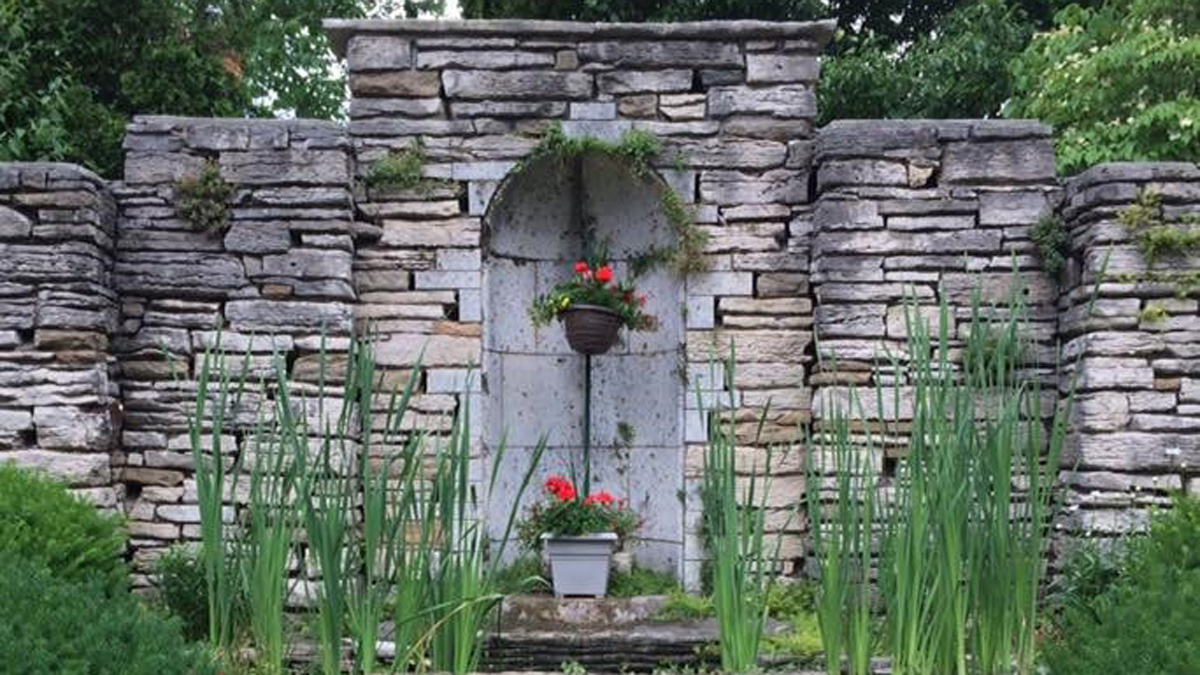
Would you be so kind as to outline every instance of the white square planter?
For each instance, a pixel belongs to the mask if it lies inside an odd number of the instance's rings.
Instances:
[[[543,534],[544,549],[550,561],[552,582],[555,596],[583,596],[602,597],[606,595],[611,557],[618,540],[616,533],[599,533],[574,537],[559,537]]]

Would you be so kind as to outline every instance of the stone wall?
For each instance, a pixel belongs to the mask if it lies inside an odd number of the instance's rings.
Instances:
[[[347,347],[357,295],[352,276],[356,239],[374,234],[372,227],[353,221],[348,141],[341,127],[330,122],[219,120],[145,117],[136,119],[127,131],[125,181],[113,187],[120,207],[114,285],[120,296],[120,323],[113,339],[124,403],[124,426],[114,463],[133,540],[135,568],[142,571],[170,544],[199,538],[199,515],[188,426],[205,351],[220,342],[232,354],[230,367],[239,372],[243,354],[250,353],[251,375],[270,374],[275,352],[292,368],[301,393],[313,394],[318,353],[324,341],[335,367]],[[177,214],[176,181],[199,174],[207,162],[214,162],[233,189],[227,232],[200,232]],[[231,458],[250,438],[243,432],[254,423],[253,398],[247,398],[221,444]]]
[[[408,190],[360,190],[357,208],[384,231],[380,240],[359,250],[356,267],[363,293],[360,311],[380,320],[383,357],[399,366],[410,365],[424,346],[431,393],[453,393],[461,387],[465,368],[480,361],[484,338],[490,296],[480,239],[496,226],[489,203],[514,167],[555,123],[570,137],[589,136],[614,141],[631,128],[649,132],[662,139],[667,149],[655,162],[658,174],[694,211],[698,225],[712,236],[705,254],[708,270],[684,278],[683,312],[664,303],[659,313],[683,315],[688,396],[675,396],[688,448],[685,456],[647,454],[659,479],[628,484],[634,506],[653,513],[651,539],[675,543],[676,553],[654,556],[657,565],[697,581],[700,567],[698,472],[706,426],[691,392],[699,385],[711,405],[723,397],[724,375],[709,368],[736,343],[738,363],[735,372],[746,466],[764,461],[763,443],[795,438],[808,413],[809,398],[804,383],[809,354],[811,309],[808,293],[809,180],[819,51],[832,35],[832,25],[743,22],[662,25],[582,24],[547,22],[332,22],[328,26],[339,51],[347,56],[352,96],[349,125],[358,176],[366,176],[374,162],[419,140],[426,160],[424,176],[439,181]],[[800,522],[784,513],[802,487],[795,455],[775,483],[776,528]],[[494,438],[520,424],[522,407],[513,400],[479,433]],[[529,410],[563,424],[576,423],[566,405]],[[516,333],[530,330],[522,308],[504,305]],[[481,388],[500,386],[503,381],[485,362]],[[755,446],[755,427],[769,400],[771,404],[764,435]],[[671,363],[655,381],[666,392],[677,366]],[[801,554],[800,540],[792,537],[784,551],[790,562]],[[539,474],[562,469],[552,460]],[[612,449],[611,433],[596,440]],[[647,427],[640,432],[646,439],[660,436]],[[621,463],[597,471],[612,476]]]
[[[110,352],[110,339],[117,325],[117,293],[111,282],[116,214],[112,193],[101,178],[77,166],[58,164],[0,164],[0,459],[45,470],[104,507],[117,507],[120,494],[113,480],[112,460],[119,431],[120,403]]]
[[[810,382],[814,389],[814,417],[818,422],[837,410],[846,411],[852,387],[861,398],[864,411],[874,421],[880,416],[876,392],[885,391],[883,411],[889,426],[883,454],[875,460],[875,469],[888,476],[905,446],[903,437],[912,414],[912,393],[902,376],[892,372],[892,359],[906,360],[906,315],[914,308],[936,328],[942,301],[949,308],[950,349],[957,350],[965,341],[976,290],[984,306],[1006,306],[1015,282],[1023,289],[1036,360],[1048,396],[1053,397],[1057,356],[1055,332],[1057,289],[1043,272],[1029,230],[1051,211],[1059,192],[1048,126],[1024,121],[838,121],[821,130],[816,148],[817,194],[814,212],[813,291],[817,302],[815,328],[822,359]]]
[[[1198,259],[1168,259],[1149,272],[1119,214],[1147,190],[1162,194],[1162,216],[1178,222],[1200,205],[1200,170],[1194,165],[1104,165],[1064,183],[1056,178],[1048,127],[1029,121],[853,121],[814,130],[817,57],[833,25],[744,22],[644,25],[537,22],[331,22],[329,30],[350,74],[349,126],[317,121],[137,118],[129,128],[124,181],[108,183],[74,166],[0,164],[0,458],[44,468],[129,517],[138,572],[174,542],[197,539],[199,520],[186,421],[203,355],[220,334],[227,349],[250,352],[252,374],[266,374],[277,352],[291,369],[296,390],[313,395],[318,351],[324,342],[338,369],[354,329],[372,328],[385,385],[406,379],[421,357],[424,367],[411,423],[438,433],[469,402],[481,481],[502,432],[523,434],[503,472],[516,474],[540,430],[562,435],[541,474],[560,470],[576,445],[578,358],[563,351],[557,326],[535,333],[524,310],[533,296],[566,275],[572,248],[538,253],[551,237],[571,245],[585,226],[610,233],[621,269],[642,245],[670,242],[658,194],[676,194],[708,236],[704,270],[681,277],[660,269],[647,283],[651,309],[665,321],[661,335],[631,337],[593,370],[602,405],[593,436],[600,487],[628,495],[650,520],[644,561],[698,583],[701,562],[699,481],[706,422],[699,408],[723,404],[733,380],[742,467],[762,470],[768,443],[793,443],[854,385],[870,393],[885,351],[903,347],[905,294],[930,313],[942,298],[952,310],[957,345],[977,283],[986,302],[1004,302],[1016,273],[1023,283],[1042,382],[1065,391],[1076,374],[1080,392],[1064,477],[1070,510],[1058,525],[1065,534],[1115,534],[1144,524],[1146,510],[1175,488],[1198,492],[1200,406],[1200,308],[1179,283],[1194,281]],[[651,132],[665,145],[648,176],[630,176],[598,156],[584,157],[574,178],[542,167],[513,172],[555,124],[568,136],[617,140],[630,129]],[[769,525],[783,536],[783,573],[796,574],[804,557],[804,519],[792,515],[804,492],[802,453],[775,453]],[[233,189],[227,232],[199,232],[179,216],[176,183],[212,163]],[[1063,218],[1071,234],[1070,265],[1058,281],[1045,275],[1029,230],[1052,212]],[[375,163],[398,150],[422,155],[421,179],[402,188],[368,183]],[[237,410],[223,448],[239,453],[251,418]],[[512,481],[502,476],[491,512],[507,513]],[[876,470],[891,471],[900,439],[891,440]],[[633,430],[633,441],[613,439],[623,421]],[[715,363],[735,352],[732,374]]]
[[[1074,384],[1079,392],[1073,429],[1064,458],[1068,510],[1060,524],[1064,535],[1110,537],[1143,527],[1152,508],[1169,504],[1168,492],[1181,491],[1200,496],[1200,382],[1200,310],[1195,291],[1200,255],[1170,255],[1148,265],[1131,230],[1120,217],[1146,193],[1160,196],[1162,222],[1195,229],[1200,221],[1200,165],[1185,164],[1107,164],[1094,167],[1068,181],[1061,214],[1070,233],[1070,260],[1059,301],[1059,331],[1067,373],[1061,382],[1064,389]]]

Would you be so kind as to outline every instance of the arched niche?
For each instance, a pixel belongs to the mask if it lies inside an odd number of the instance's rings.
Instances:
[[[671,189],[655,174],[635,175],[619,160],[597,152],[571,157],[548,156],[534,160],[504,180],[484,217],[483,276],[484,407],[481,428],[485,472],[491,470],[496,451],[503,439],[507,450],[499,464],[488,501],[488,524],[493,537],[499,538],[535,446],[544,434],[548,447],[519,508],[543,496],[541,485],[549,474],[570,475],[571,464],[582,467],[585,358],[570,349],[558,322],[537,330],[527,312],[532,299],[569,277],[588,240],[605,242],[619,280],[629,276],[631,262],[648,252],[673,246],[676,237],[661,207],[663,190]],[[682,501],[684,464],[684,281],[665,265],[657,265],[637,278],[638,289],[647,295],[647,310],[659,319],[654,332],[622,332],[621,340],[608,354],[592,357],[591,431],[592,487],[625,498],[646,519],[633,552],[638,564],[679,575],[683,557],[684,505]]]

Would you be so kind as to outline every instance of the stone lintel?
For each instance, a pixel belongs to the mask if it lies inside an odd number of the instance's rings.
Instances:
[[[809,22],[778,22],[747,20],[667,23],[597,23],[532,20],[369,20],[327,19],[322,24],[332,40],[337,56],[344,58],[350,37],[360,34],[389,34],[399,36],[448,38],[458,36],[508,36],[522,38],[633,39],[692,39],[734,42],[750,39],[799,39],[812,41],[818,50],[824,47],[832,37],[837,23],[832,20]]]

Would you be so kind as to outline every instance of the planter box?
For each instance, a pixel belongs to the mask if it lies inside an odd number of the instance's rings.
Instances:
[[[618,540],[616,533],[599,533],[575,537],[559,537],[543,534],[544,548],[549,559],[554,592],[558,596],[581,596],[602,597],[606,595],[611,557]]]

